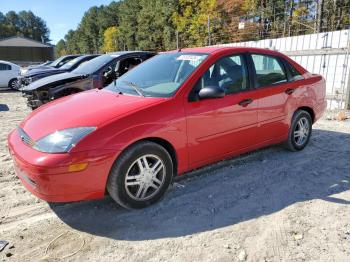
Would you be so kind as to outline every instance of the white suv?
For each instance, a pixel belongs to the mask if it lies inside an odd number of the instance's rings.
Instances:
[[[17,89],[17,77],[20,73],[20,68],[19,66],[12,63],[0,60],[0,87],[8,87],[12,89]]]

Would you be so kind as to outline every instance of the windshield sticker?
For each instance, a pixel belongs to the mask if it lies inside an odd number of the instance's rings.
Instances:
[[[202,56],[190,55],[182,55],[178,57],[177,60],[191,61],[196,62],[201,60]]]

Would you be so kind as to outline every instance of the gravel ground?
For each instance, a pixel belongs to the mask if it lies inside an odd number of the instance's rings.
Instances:
[[[130,211],[119,208],[108,196],[104,200],[63,204],[49,204],[38,199],[26,191],[14,174],[12,163],[6,145],[7,134],[30,112],[19,93],[0,90],[0,239],[11,242],[0,254],[0,260],[7,261],[213,261],[350,261],[350,121],[331,121],[323,119],[314,125],[314,132],[308,147],[301,152],[291,153],[280,147],[272,147],[213,165],[191,173],[176,181],[162,201],[144,210]]]

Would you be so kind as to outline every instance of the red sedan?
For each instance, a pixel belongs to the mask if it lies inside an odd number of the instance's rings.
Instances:
[[[322,114],[326,107],[324,78],[311,74],[289,58],[275,51],[249,48],[217,48],[186,49],[160,54],[138,66],[104,89],[88,91],[54,101],[32,112],[8,138],[9,148],[15,164],[16,173],[26,187],[38,197],[51,202],[63,202],[103,198],[107,191],[116,202],[127,208],[141,208],[153,203],[163,196],[174,176],[208,164],[269,145],[283,142],[287,148],[293,151],[301,150],[307,145],[311,135],[312,125]]]

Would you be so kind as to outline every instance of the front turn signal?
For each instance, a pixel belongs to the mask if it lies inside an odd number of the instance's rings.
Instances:
[[[76,172],[85,170],[88,165],[88,163],[79,163],[77,164],[73,164],[69,165],[68,170],[70,172]]]

